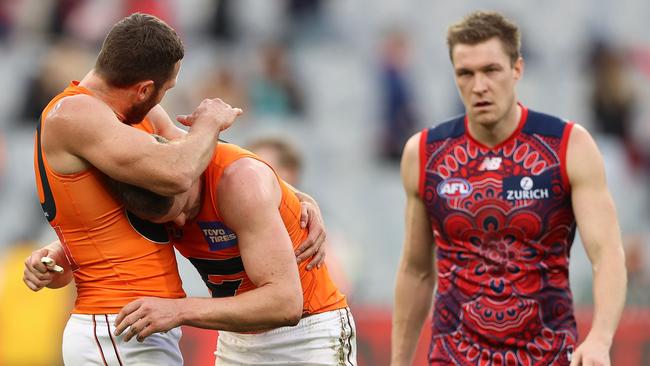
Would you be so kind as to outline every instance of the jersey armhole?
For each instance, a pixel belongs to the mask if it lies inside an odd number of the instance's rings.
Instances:
[[[568,121],[564,129],[561,142],[560,149],[560,165],[562,181],[568,192],[571,189],[567,169],[566,162],[567,158],[568,144],[572,129],[574,125],[574,122]]]
[[[418,192],[421,198],[424,200],[425,180],[426,176],[425,172],[426,158],[425,150],[428,132],[428,129],[424,129],[421,133],[419,145],[419,177]]]

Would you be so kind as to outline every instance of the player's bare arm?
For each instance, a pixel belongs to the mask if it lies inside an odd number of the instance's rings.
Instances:
[[[159,144],[148,134],[133,128],[119,121],[112,110],[100,100],[88,95],[79,95],[66,98],[46,117],[42,140],[43,147],[48,157],[48,163],[57,173],[70,174],[85,170],[89,163],[114,179],[139,186],[163,195],[171,195],[185,191],[195,179],[200,176],[212,156],[218,135],[221,130],[229,126],[242,111],[217,100],[204,100],[191,115],[179,118],[180,122],[191,126],[189,133],[184,137],[169,144]]]
[[[166,111],[158,104],[151,109],[147,115],[147,118],[151,123],[154,129],[154,133],[163,137],[169,140],[174,140],[182,138],[187,135],[187,131],[176,126]]]
[[[434,265],[434,250],[432,230],[424,204],[418,193],[419,173],[419,152],[420,132],[409,139],[405,147],[401,165],[401,172],[403,184],[407,196],[406,207],[406,229],[403,249],[397,273],[392,326],[391,353],[391,365],[411,365],[421,328],[430,310],[432,302],[432,294],[436,281],[436,271]]]
[[[35,250],[25,261],[25,265],[23,281],[32,291],[38,291],[45,287],[53,289],[63,287],[72,281],[73,275],[60,243],[58,240],[42,248]],[[50,258],[52,262],[44,263],[43,258]],[[56,271],[57,266],[62,270]]]
[[[591,329],[584,341],[577,349],[573,356],[571,366],[596,364],[603,365],[610,365],[609,352],[612,341],[624,304],[626,289],[626,271],[621,236],[614,204],[607,187],[604,167],[601,155],[595,143],[587,131],[579,125],[575,125],[570,136],[567,154],[567,169],[572,191],[573,208],[582,241],[592,266],[593,278],[594,312]]]
[[[123,308],[116,320],[116,334],[121,334],[125,329],[132,327],[124,337],[130,338],[135,335],[140,340],[155,332],[164,331],[180,325],[185,325],[239,332],[243,331],[262,330],[297,324],[302,314],[302,291],[291,242],[278,210],[281,198],[281,192],[277,179],[268,166],[256,160],[245,158],[237,161],[226,169],[218,187],[218,207],[225,224],[237,233],[240,252],[247,275],[257,288],[237,296],[225,298],[190,298],[173,300],[146,298],[134,301]]]
[[[309,235],[302,244],[296,249],[295,253],[297,257],[297,262],[300,263],[310,258],[307,270],[311,270],[315,267],[319,268],[324,261],[326,253],[325,243],[327,238],[325,227],[320,208],[315,199],[308,194],[300,191],[286,182],[284,183],[295,193],[301,203],[301,216],[300,223],[302,228],[308,227]]]

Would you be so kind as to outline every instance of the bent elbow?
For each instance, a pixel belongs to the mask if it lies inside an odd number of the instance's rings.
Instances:
[[[303,313],[303,299],[302,292],[296,293],[298,294],[293,294],[283,302],[282,310],[282,320],[283,326],[294,326],[298,324],[302,317]]]

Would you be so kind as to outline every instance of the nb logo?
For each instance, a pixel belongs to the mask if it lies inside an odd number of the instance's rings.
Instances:
[[[479,167],[479,171],[492,171],[497,170],[501,167],[502,159],[501,157],[486,157],[483,161]]]

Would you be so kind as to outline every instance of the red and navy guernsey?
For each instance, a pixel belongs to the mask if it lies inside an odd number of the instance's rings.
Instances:
[[[499,145],[491,148],[483,145],[469,135],[466,116],[458,117],[422,132],[420,143],[420,170],[419,193],[425,203],[435,240],[436,267],[438,272],[429,357],[430,365],[568,365],[577,337],[568,272],[570,251],[576,228],[566,167],[567,140],[573,124],[555,117],[529,110],[522,106],[521,120],[515,132]]]

